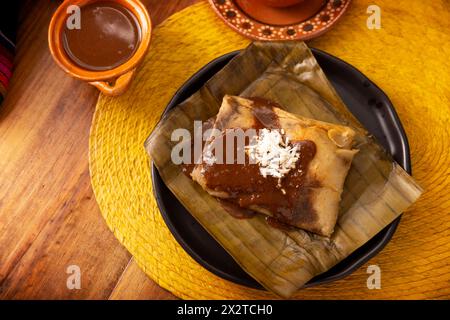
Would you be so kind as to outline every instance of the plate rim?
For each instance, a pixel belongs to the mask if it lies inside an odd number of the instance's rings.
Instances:
[[[178,244],[198,263],[203,267],[214,274],[224,279],[240,285],[256,289],[266,289],[254,279],[255,283],[251,283],[244,279],[238,278],[227,273],[209,263],[186,243],[184,239],[173,224],[167,213],[169,211],[164,204],[161,192],[156,192],[161,189],[156,183],[156,174],[163,184],[164,182],[152,160],[151,163],[151,176],[153,193],[160,213],[165,223]],[[402,124],[394,106],[384,91],[358,69],[347,62],[335,56],[317,48],[310,48],[314,55],[320,55],[333,61],[334,63],[343,65],[352,72],[363,78],[380,93],[387,103],[387,110],[389,111],[398,132],[402,145],[402,158],[399,164],[402,168],[410,174],[412,174],[409,142]],[[395,219],[378,233],[374,237],[384,233],[380,241],[373,246],[347,267],[335,274],[322,279],[315,279],[317,275],[306,283],[302,288],[305,288],[331,282],[347,277],[380,252],[391,240],[400,222],[403,212]],[[161,115],[161,119],[172,109],[183,101],[177,102],[184,91],[188,87],[208,73],[210,68],[221,62],[227,61],[228,62],[244,50],[235,50],[215,58],[202,67],[183,83],[174,94]],[[346,257],[350,257],[353,253]]]

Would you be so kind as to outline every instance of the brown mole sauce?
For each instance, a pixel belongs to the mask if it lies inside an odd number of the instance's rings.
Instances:
[[[139,24],[136,18],[128,9],[114,1],[95,1],[80,8],[80,29],[69,29],[65,27],[62,37],[64,49],[70,59],[76,64],[84,69],[95,71],[99,71],[112,69],[126,62],[135,52],[141,40],[141,32]]]
[[[273,216],[266,219],[270,226],[286,230],[291,227],[287,225],[295,225],[300,221],[310,221],[314,218],[310,197],[310,187],[314,186],[315,182],[311,182],[306,179],[307,169],[316,152],[316,146],[314,142],[307,140],[293,141],[291,143],[298,146],[300,151],[300,157],[295,166],[281,181],[281,187],[278,183],[278,179],[270,176],[265,178],[259,173],[259,164],[249,164],[246,154],[246,164],[214,164],[210,165],[204,164],[204,173],[207,187],[216,191],[224,191],[231,196],[225,202],[230,202],[240,207],[233,209],[228,204],[225,208],[230,214],[239,218],[246,218],[253,217],[254,213],[250,211],[239,212],[243,210],[255,205],[268,210]],[[280,129],[279,120],[272,107],[280,107],[273,102],[260,98],[249,98],[254,102],[253,115],[255,119],[254,128],[259,129],[265,128],[274,129]]]

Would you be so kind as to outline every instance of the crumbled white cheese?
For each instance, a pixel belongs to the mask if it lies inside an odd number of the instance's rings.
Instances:
[[[246,148],[249,158],[255,163],[259,165],[261,175],[265,177],[270,176],[280,179],[278,183],[289,171],[295,167],[300,155],[300,152],[297,146],[290,145],[288,137],[283,137],[284,133],[284,129],[278,130],[262,129]]]

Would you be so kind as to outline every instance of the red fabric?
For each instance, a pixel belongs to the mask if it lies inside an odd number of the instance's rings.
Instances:
[[[7,90],[9,83],[9,78],[5,76],[1,73],[0,74],[0,82]]]

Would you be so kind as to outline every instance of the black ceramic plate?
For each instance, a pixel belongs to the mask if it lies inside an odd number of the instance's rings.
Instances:
[[[406,171],[411,172],[409,149],[407,138],[393,106],[384,92],[359,71],[347,63],[320,50],[312,49],[314,55],[322,69],[350,110],[369,132],[373,134],[386,149],[392,154],[394,158]],[[164,220],[178,242],[197,262],[216,275],[233,282],[255,288],[263,288],[256,281],[243,271],[241,267],[231,257],[188,212],[165,185],[153,164],[152,171],[153,187],[157,202]],[[348,275],[378,253],[390,240],[400,221],[399,217],[369,241],[338,264],[326,272],[315,277],[305,285],[310,286],[332,281],[342,278]],[[196,92],[202,85],[229,62],[239,52],[232,52],[216,59],[209,63],[188,80],[176,93],[164,111],[167,112]]]

